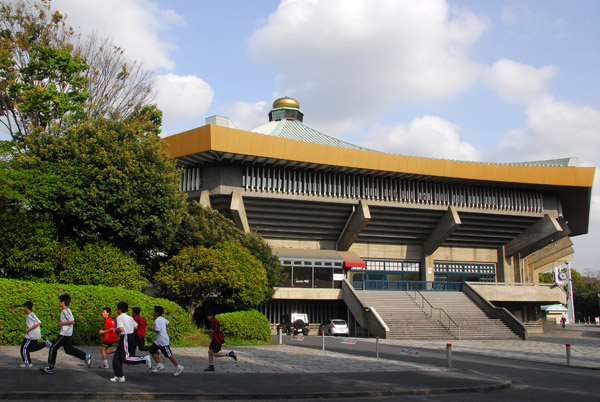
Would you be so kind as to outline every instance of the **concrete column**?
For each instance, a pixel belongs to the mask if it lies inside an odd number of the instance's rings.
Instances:
[[[420,279],[423,281],[434,281],[434,259],[432,255],[426,255],[423,252],[421,260],[421,266]]]
[[[211,208],[210,196],[210,192],[207,190],[203,190],[200,195],[200,198],[199,203],[202,207],[207,208]]]
[[[568,233],[564,231],[557,219],[549,215],[545,215],[544,217],[528,228],[523,232],[505,245],[505,253],[509,256],[517,255],[519,253],[522,255],[527,255],[541,246],[548,244],[549,241],[554,241],[568,234]]]
[[[338,239],[336,246],[338,251],[347,251],[352,245],[361,232],[371,219],[370,211],[366,200],[361,199],[355,207]]]
[[[506,256],[505,249],[504,245],[498,249],[498,262],[496,268],[496,276],[497,282],[514,283],[515,281],[515,261],[514,257]]]
[[[435,252],[461,224],[461,221],[457,210],[455,206],[450,206],[447,211],[442,217],[424,244],[423,247],[425,255],[430,255]]]
[[[235,223],[238,228],[246,233],[250,231],[243,200],[242,195],[242,190],[235,190],[232,194],[230,209]]]

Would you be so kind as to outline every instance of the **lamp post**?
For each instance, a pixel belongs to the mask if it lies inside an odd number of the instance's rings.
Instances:
[[[567,310],[568,319],[569,323],[575,323],[574,301],[573,298],[573,284],[571,272],[570,262],[566,260],[568,278],[568,295],[567,306],[568,312]]]

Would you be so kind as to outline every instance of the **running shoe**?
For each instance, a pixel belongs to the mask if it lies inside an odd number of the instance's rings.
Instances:
[[[26,368],[34,366],[30,363],[22,363],[24,364],[20,364],[19,367],[22,368]]]
[[[164,365],[162,363],[158,363],[154,369],[151,371],[154,373],[156,373],[165,369]]]
[[[90,354],[87,354],[85,358],[85,361],[88,368],[90,368],[92,363],[91,356]]]
[[[106,369],[110,368],[108,364],[103,364],[97,367],[101,369]]]
[[[184,370],[184,366],[180,365],[178,366],[177,366],[175,371],[173,375],[174,376],[180,376],[178,375],[182,374],[183,370]]]
[[[203,370],[205,371],[215,371],[215,369],[213,365],[212,365],[208,366],[208,367]]]
[[[147,364],[148,369],[151,369],[152,365],[151,359],[150,355],[146,355],[144,358],[146,366]]]
[[[235,351],[230,351],[228,354],[228,356],[232,358],[236,361],[237,361],[237,355],[233,352]]]
[[[50,366],[46,366],[46,367],[40,369],[41,372],[47,374],[54,374],[54,370]]]
[[[118,377],[116,376],[109,379],[110,382],[117,382],[121,383],[125,382],[125,377]]]
[[[48,348],[52,346],[52,342],[50,340],[46,340],[45,343],[46,347],[48,347]]]

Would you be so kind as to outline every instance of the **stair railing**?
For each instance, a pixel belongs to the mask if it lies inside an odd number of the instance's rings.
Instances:
[[[412,289],[412,292],[407,290],[408,295],[423,312],[427,319],[431,320],[436,309],[439,314],[437,320],[443,327],[457,339],[460,340],[460,325],[448,315],[443,308],[435,307],[422,295],[420,291],[416,289]]]

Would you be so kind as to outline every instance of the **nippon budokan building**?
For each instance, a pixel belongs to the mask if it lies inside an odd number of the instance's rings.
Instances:
[[[219,211],[244,231],[258,231],[275,250],[287,275],[271,301],[258,308],[276,325],[284,313],[307,313],[312,324],[335,318],[347,320],[351,334],[396,338],[410,337],[449,338],[522,338],[541,329],[541,305],[567,303],[567,294],[561,286],[540,284],[537,275],[573,259],[572,236],[587,234],[594,167],[576,167],[576,158],[509,164],[470,162],[408,156],[373,151],[321,133],[303,123],[304,116],[297,101],[288,97],[275,100],[266,124],[251,131],[238,130],[227,117],[208,117],[207,125],[165,138],[168,152],[182,169],[180,188],[201,204]]]

